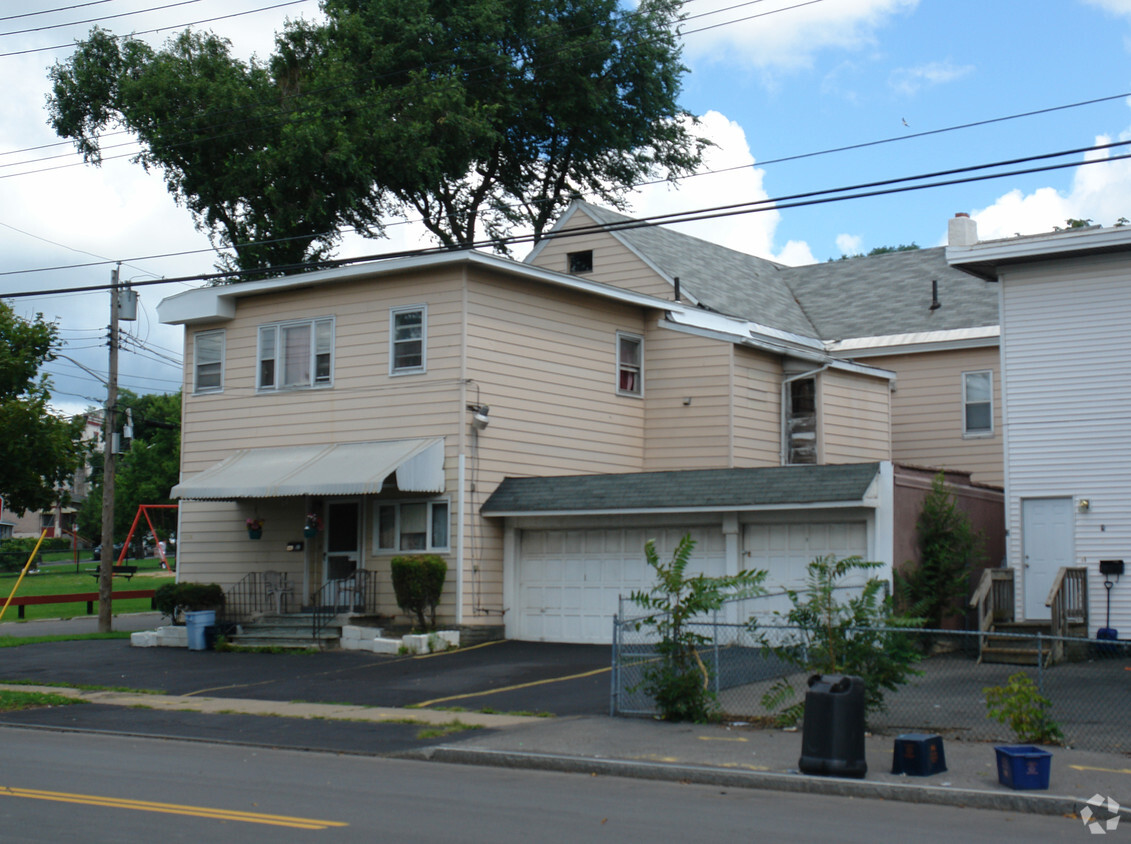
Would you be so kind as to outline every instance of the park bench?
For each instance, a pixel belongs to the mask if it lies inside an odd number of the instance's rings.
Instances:
[[[124,577],[128,580],[132,579],[132,576],[137,573],[138,569],[137,565],[114,565],[111,570],[113,576],[120,576]],[[93,568],[88,570],[91,575],[97,579],[100,575],[100,568]]]
[[[86,615],[92,615],[94,611],[94,605],[99,599],[99,592],[33,596],[22,596],[9,599],[9,605],[17,607],[18,619],[25,619],[25,606],[64,603],[86,603]],[[155,602],[155,589],[143,590],[111,592],[111,600],[122,600],[142,598],[149,598],[151,609],[156,609]],[[0,598],[0,607],[4,607],[4,600]]]

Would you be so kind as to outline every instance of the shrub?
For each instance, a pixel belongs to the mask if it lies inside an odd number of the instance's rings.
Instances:
[[[416,614],[418,626],[421,630],[434,629],[436,625],[436,607],[440,601],[447,570],[446,562],[438,555],[403,555],[392,558],[391,563],[393,588],[398,606],[403,612]],[[428,610],[430,623],[424,615]]]
[[[660,658],[645,667],[640,685],[655,701],[663,718],[670,720],[688,720],[702,723],[713,719],[717,711],[717,702],[711,686],[712,672],[699,657],[699,649],[711,640],[689,626],[697,616],[720,608],[728,598],[753,596],[764,591],[760,585],[767,573],[744,571],[732,576],[710,577],[704,574],[688,577],[685,573],[695,542],[686,534],[678,543],[670,562],[661,562],[650,539],[645,546],[646,562],[656,572],[657,582],[649,592],[632,592],[631,601],[653,613],[635,623],[636,630],[646,626],[654,628],[659,638],[657,648]]]
[[[1004,686],[988,687],[984,688],[988,715],[995,720],[1010,727],[1018,741],[1042,744],[1058,744],[1064,738],[1059,726],[1048,714],[1052,703],[1041,694],[1031,679],[1022,671],[1010,676]]]
[[[157,589],[154,598],[156,609],[164,615],[175,619],[180,611],[188,612],[221,608],[224,604],[225,598],[222,588],[216,583],[209,584],[184,582],[182,583],[166,583]]]
[[[920,627],[922,620],[894,614],[884,581],[868,579],[855,597],[839,601],[837,593],[843,589],[842,581],[851,574],[871,571],[882,564],[851,557],[839,560],[829,556],[815,559],[807,566],[807,585],[804,591],[787,590],[787,595],[792,607],[786,614],[774,613],[786,624],[799,628],[799,639],[786,644],[772,644],[763,635],[763,644],[771,649],[777,657],[801,668],[809,674],[843,674],[861,677],[864,685],[866,711],[883,711],[885,690],[893,691],[919,673],[913,666],[921,657],[909,637],[892,628]],[[797,693],[784,678],[777,682],[763,698],[763,705],[773,710]],[[795,705],[786,710],[787,720],[796,720],[804,707]]]

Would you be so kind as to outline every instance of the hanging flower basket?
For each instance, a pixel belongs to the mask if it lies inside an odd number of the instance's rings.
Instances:
[[[304,537],[309,538],[315,537],[322,528],[322,521],[320,516],[316,513],[309,513],[306,517],[303,530]]]
[[[261,539],[262,535],[264,521],[262,519],[254,518],[248,518],[246,521],[246,525],[249,539],[253,540],[257,540]]]

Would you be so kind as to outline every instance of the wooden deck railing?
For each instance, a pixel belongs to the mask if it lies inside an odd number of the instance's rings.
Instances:
[[[1065,643],[1062,637],[1068,637],[1070,624],[1082,624],[1086,629],[1088,621],[1087,579],[1085,567],[1060,567],[1046,601],[1046,606],[1051,607],[1051,626],[1054,639],[1049,659],[1053,662],[1063,660]]]
[[[986,636],[996,622],[1008,622],[1014,620],[1014,574],[1012,568],[984,569],[979,583],[970,601],[970,606],[977,609],[977,627],[979,634],[979,660],[985,644]]]

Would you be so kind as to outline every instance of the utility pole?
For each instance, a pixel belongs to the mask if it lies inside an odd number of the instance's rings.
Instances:
[[[109,359],[106,402],[104,410],[103,431],[104,459],[101,556],[99,579],[99,632],[112,632],[112,569],[114,562],[114,522],[115,462],[114,447],[115,415],[117,400],[120,290],[119,285],[120,265],[111,270],[111,313],[109,335]]]

